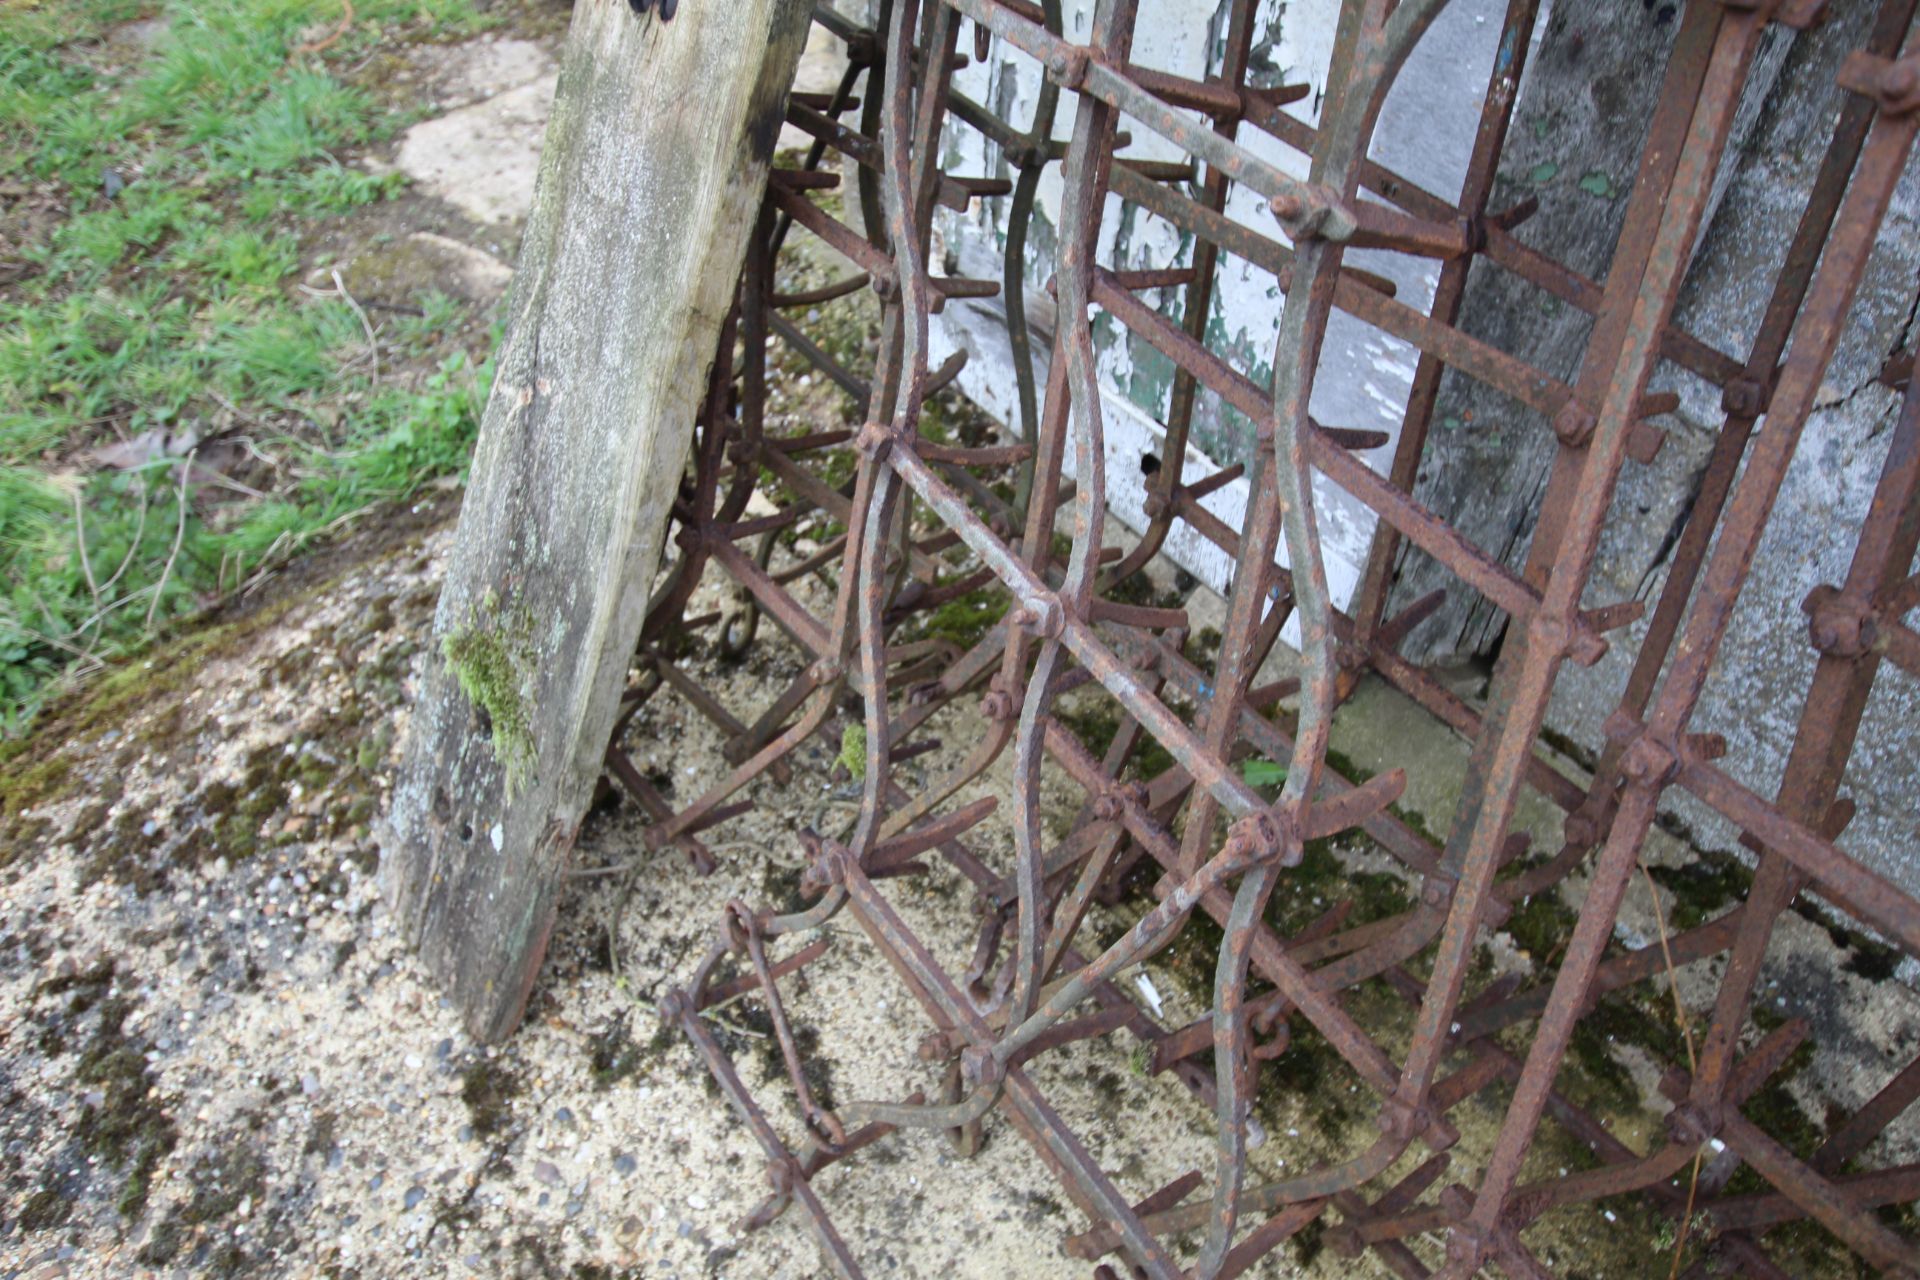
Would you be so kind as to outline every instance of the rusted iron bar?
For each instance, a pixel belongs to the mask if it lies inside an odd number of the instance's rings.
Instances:
[[[1569,1207],[1634,1193],[1746,1274],[1780,1274],[1768,1236],[1791,1222],[1893,1275],[1915,1272],[1915,1244],[1875,1214],[1917,1186],[1911,1164],[1858,1167],[1920,1094],[1920,1061],[1904,1061],[1814,1149],[1794,1149],[1740,1107],[1788,1069],[1805,1024],[1749,1035],[1763,962],[1785,916],[1806,894],[1920,957],[1920,902],[1846,849],[1845,769],[1883,661],[1914,671],[1920,539],[1920,395],[1908,381],[1871,508],[1844,578],[1804,601],[1812,660],[1795,746],[1784,761],[1722,760],[1727,744],[1689,730],[1741,593],[1770,589],[1750,574],[1920,124],[1913,0],[1889,0],[1833,86],[1838,121],[1747,351],[1723,353],[1685,331],[1674,313],[1753,61],[1770,24],[1806,25],[1810,4],[1690,4],[1679,20],[1611,262],[1589,277],[1515,237],[1536,205],[1492,206],[1538,4],[1510,0],[1459,196],[1442,199],[1368,159],[1383,99],[1445,0],[1349,0],[1318,110],[1252,68],[1257,5],[1232,0],[1217,50],[1199,75],[1135,61],[1135,0],[1099,0],[1084,39],[1069,37],[1058,0],[884,0],[871,29],[822,10],[850,63],[835,93],[794,97],[786,116],[813,139],[802,164],[771,183],[675,513],[680,558],[654,595],[625,724],[660,696],[681,698],[723,737],[730,772],[674,811],[614,740],[608,767],[645,811],[649,843],[712,865],[699,838],[800,773],[798,746],[837,733],[859,814],[839,839],[799,830],[807,908],[782,917],[747,903],[716,904],[721,939],[665,1003],[766,1153],[772,1191],[751,1226],[799,1204],[836,1275],[863,1275],[810,1179],[865,1147],[937,1129],[968,1155],[1008,1120],[1088,1220],[1066,1248],[1105,1275],[1214,1278],[1244,1274],[1314,1221],[1343,1255],[1369,1250],[1396,1275],[1548,1274],[1537,1230]],[[911,1096],[826,1107],[812,1094],[784,980],[822,954],[815,932],[835,918],[855,925],[877,982],[898,982],[925,1014],[915,1041],[937,1079]],[[1557,451],[1525,562],[1510,568],[1411,494],[1448,370],[1496,389]],[[1033,1064],[1125,1032],[1148,1079],[1171,1074],[1213,1115],[1214,1163],[1161,1187],[1123,1188],[1047,1101]],[[1569,1092],[1579,1022],[1599,1005],[1725,956],[1697,1060],[1661,1063],[1673,1112],[1645,1151],[1623,1144]],[[1656,606],[1596,598],[1593,564],[1625,466],[1652,458],[1676,397],[1647,390],[1657,372],[1717,386],[1726,413]],[[1722,911],[1633,950],[1615,929],[1662,807],[1682,792],[1728,819],[1758,856],[1753,886]],[[1363,680],[1385,681],[1473,744],[1460,806],[1438,836],[1397,811],[1407,774],[1343,778],[1329,761],[1332,727]],[[1138,542],[1116,539],[1093,317],[1164,356],[1175,373]],[[1306,411],[1335,311],[1417,350],[1413,390],[1384,474],[1355,454],[1389,440],[1315,422]],[[1387,615],[1396,564],[1412,548],[1509,617],[1509,635],[1485,697],[1466,697],[1397,651],[1440,596]],[[1251,1137],[1279,1063],[1310,1039],[1331,1048],[1375,1121],[1374,1134],[1334,1159],[1267,1163]],[[1012,431],[956,441],[926,410],[968,357],[933,364],[932,317],[997,291],[1017,383]],[[1465,330],[1473,269],[1508,272],[1595,318],[1577,370],[1545,371]],[[1575,770],[1538,748],[1559,671],[1624,643],[1634,654],[1600,759]],[[797,672],[766,706],[729,707],[685,650],[697,588],[711,578],[727,591],[712,651],[781,645]],[[1225,270],[1262,272],[1286,298],[1264,385],[1209,337],[1207,319]],[[1179,538],[1207,542],[1235,564],[1218,637],[1204,644],[1184,603],[1127,594]],[[1405,905],[1362,913],[1346,898],[1297,913],[1306,861],[1327,845],[1379,849],[1397,864]],[[764,1003],[781,1047],[787,1104],[756,1102],[700,1014],[729,997]],[[1164,1026],[1117,979],[1164,948],[1198,944],[1214,965],[1203,1016]],[[1576,909],[1526,975],[1473,979],[1478,948],[1533,898],[1579,885]],[[899,876],[960,876],[972,958],[952,973],[889,897]],[[1377,518],[1357,593],[1341,609],[1323,567],[1318,492],[1331,484]],[[846,429],[772,430],[768,386],[782,352],[822,373],[846,398]],[[1008,47],[1041,64],[1030,116],[1007,120],[955,83],[969,30],[976,61]],[[934,270],[936,232],[989,201],[1007,235],[999,281],[956,280]],[[1186,454],[1203,398],[1249,423],[1246,457],[1196,473]],[[1172,261],[1109,260],[1117,208],[1178,232]],[[1351,247],[1435,262],[1428,306],[1344,258]],[[1595,1165],[1544,1181],[1526,1166],[1549,1129],[1588,1148]],[[871,352],[823,343],[796,309],[836,309],[875,337]],[[1515,817],[1527,791],[1566,814],[1557,843],[1534,854]],[[973,599],[990,615],[963,646],[925,634],[934,611]],[[1043,174],[1062,190],[1051,262],[1029,261]],[[1496,1133],[1469,1152],[1454,1119],[1471,1099],[1504,1113]],[[1055,314],[1049,359],[1039,360],[1027,293],[1044,278]],[[945,173],[954,137],[982,140],[998,171]],[[979,731],[937,758],[931,730],[965,706]],[[1043,819],[1043,777],[1077,795],[1066,831]],[[1011,833],[1012,857],[990,861],[968,845],[986,824]],[[1394,993],[1413,1029],[1369,1014],[1367,983]],[[911,795],[896,766],[918,756],[941,762]],[[1093,741],[1073,707],[1095,708],[1117,728]],[[1238,192],[1258,196],[1262,220],[1226,215]],[[1138,160],[1121,119],[1162,148]]]

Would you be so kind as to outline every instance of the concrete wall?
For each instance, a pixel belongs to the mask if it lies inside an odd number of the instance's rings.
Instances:
[[[1832,386],[1810,427],[1697,728],[1727,733],[1732,771],[1768,794],[1789,743],[1811,661],[1797,604],[1812,585],[1841,577],[1877,474],[1896,397],[1872,380],[1884,357],[1914,339],[1920,176],[1910,167],[1832,372]],[[1543,206],[1522,237],[1587,272],[1603,276],[1677,17],[1673,4],[1560,4],[1537,37],[1494,207],[1534,194]],[[1835,20],[1804,35],[1774,28],[1757,62],[1679,313],[1691,332],[1726,351],[1743,355],[1812,178],[1838,98],[1832,82],[1839,57],[1862,39],[1866,5],[1836,5]],[[1553,449],[1544,421],[1493,393],[1450,378],[1419,484],[1419,496],[1495,555],[1520,563]],[[1384,109],[1372,155],[1440,195],[1457,196],[1482,93],[1497,58],[1501,7],[1489,0],[1455,0],[1411,61]],[[1654,383],[1682,395],[1668,446],[1652,468],[1628,465],[1589,604],[1656,595],[1719,421],[1717,391],[1668,369]],[[1861,810],[1844,844],[1920,893],[1913,794],[1920,779],[1920,690],[1903,674],[1887,669],[1848,782]],[[1140,455],[1157,452],[1173,374],[1165,358],[1108,325],[1096,325],[1113,505],[1122,521],[1142,525]],[[1348,316],[1336,319],[1312,398],[1315,417],[1329,424],[1398,432],[1417,352]],[[1468,297],[1471,331],[1564,377],[1575,370],[1589,321],[1493,268],[1478,267]],[[1337,2],[1265,2],[1256,19],[1255,84],[1312,83],[1316,93],[1288,109],[1312,121],[1324,90]],[[1265,274],[1229,258],[1208,323],[1208,343],[1254,379],[1266,379],[1282,298]],[[1506,621],[1415,553],[1402,567],[1403,600],[1439,585],[1456,586],[1449,606],[1413,636],[1409,652],[1424,660],[1476,659],[1496,651]],[[1019,415],[998,303],[952,305],[934,331],[936,360],[958,345],[973,352],[962,389],[1005,422]],[[1136,63],[1196,77],[1219,62],[1225,4],[1172,0],[1153,7],[1134,42]],[[1616,701],[1637,636],[1624,637],[1600,667],[1564,675],[1549,721],[1569,739],[1596,750],[1601,720]],[[1006,201],[990,200],[968,215],[943,215],[936,244],[951,272],[993,278],[1001,269]],[[1330,580],[1342,601],[1352,589],[1373,523],[1370,512],[1321,479],[1319,491]],[[1105,218],[1102,260],[1132,269],[1177,264],[1190,246],[1116,199]],[[960,90],[1023,123],[1029,118],[1039,67],[996,43],[995,57],[956,76]],[[1248,425],[1216,402],[1202,402],[1188,466],[1200,474],[1244,456]],[[1027,271],[1037,346],[1052,332],[1043,286],[1051,270],[1058,171],[1043,182]],[[1425,309],[1435,278],[1426,264],[1356,252],[1351,261],[1395,279],[1401,300]],[[990,144],[956,126],[946,140],[954,172],[1011,176]],[[1211,587],[1226,586],[1229,562],[1192,536],[1172,539],[1168,551]],[[1702,809],[1681,812],[1705,844],[1731,848],[1734,834]],[[1305,159],[1249,128],[1240,141],[1299,173]],[[1221,490],[1208,505],[1234,524],[1245,507],[1244,484]],[[1271,233],[1272,220],[1242,192],[1227,213]],[[1172,150],[1138,127],[1129,155],[1174,159]],[[1086,38],[1092,0],[1067,0],[1069,35]],[[1171,289],[1145,298],[1176,317],[1181,298]],[[1062,110],[1055,136],[1070,136],[1071,110]],[[1367,459],[1384,471],[1391,445]]]
[[[1913,344],[1920,288],[1920,167],[1910,161],[1828,375],[1828,383],[1810,420],[1693,728],[1728,736],[1727,768],[1765,796],[1774,794],[1815,662],[1799,605],[1811,587],[1842,581],[1886,452],[1900,397],[1875,379],[1887,356]],[[1835,5],[1833,21],[1801,35],[1775,28],[1756,68],[1713,216],[1703,235],[1676,313],[1683,327],[1726,352],[1746,354],[1819,164],[1840,100],[1833,81],[1841,56],[1864,40],[1869,5]],[[1608,153],[1626,123],[1643,114],[1656,86],[1643,69],[1662,61],[1673,24],[1651,24],[1636,5],[1555,14],[1521,105],[1509,176],[1552,162],[1561,166],[1532,242],[1576,263],[1603,253],[1625,201],[1587,201],[1566,183]],[[1652,385],[1681,395],[1665,449],[1652,467],[1627,466],[1587,603],[1657,597],[1721,419],[1718,391],[1668,367]],[[1920,683],[1885,663],[1845,781],[1859,812],[1841,843],[1864,861],[1920,894]],[[1419,495],[1488,547],[1517,564],[1533,531],[1516,500],[1489,503],[1485,494],[1537,494],[1551,459],[1550,439],[1534,422],[1445,434],[1422,474]],[[1466,304],[1480,334],[1557,372],[1571,372],[1586,327],[1522,302],[1491,270],[1477,276]],[[1590,749],[1598,749],[1601,722],[1617,700],[1643,628],[1634,628],[1593,670],[1567,669],[1557,687],[1549,723]],[[1426,659],[1488,652],[1503,623],[1478,602],[1457,601],[1413,637],[1415,655]],[[1704,807],[1681,802],[1676,809],[1703,844],[1731,849],[1737,833]],[[1442,419],[1489,414],[1489,398],[1454,378],[1440,401]],[[1438,582],[1434,567],[1415,556],[1403,566],[1400,589],[1406,599]]]

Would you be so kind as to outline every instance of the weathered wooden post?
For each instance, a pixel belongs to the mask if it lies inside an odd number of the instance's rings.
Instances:
[[[611,732],[701,395],[744,256],[812,6],[804,0],[687,0],[675,21],[664,21],[647,0],[582,0],[575,10],[513,291],[510,318],[434,625],[433,653],[386,829],[383,880],[399,926],[458,1004],[471,1032],[484,1042],[502,1039],[519,1021],[549,938],[560,879]]]

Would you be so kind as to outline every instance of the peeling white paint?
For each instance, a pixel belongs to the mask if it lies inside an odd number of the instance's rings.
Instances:
[[[1492,0],[1462,0],[1446,9],[1417,48],[1384,105],[1371,156],[1436,195],[1457,198],[1497,50],[1503,10]],[[1311,402],[1315,417],[1328,425],[1385,431],[1390,443],[1363,455],[1377,471],[1387,469],[1419,355],[1410,345],[1338,312],[1331,322]],[[1096,365],[1102,388],[1110,505],[1117,518],[1135,529],[1144,528],[1142,455],[1163,450],[1167,379],[1139,366],[1124,340],[1097,346]],[[1314,92],[1287,110],[1313,123],[1324,93],[1339,5],[1333,0],[1286,4],[1263,0],[1255,21],[1256,84],[1311,83]],[[929,341],[934,364],[963,346],[971,355],[958,381],[966,394],[1003,422],[1018,424],[1017,385],[1006,342],[1004,302],[990,299],[950,305],[933,323]],[[1268,379],[1283,298],[1273,277],[1240,259],[1222,256],[1210,318],[1208,344],[1256,381]],[[1216,0],[1169,0],[1141,18],[1132,49],[1135,64],[1197,78],[1219,65],[1227,5]],[[1115,270],[1163,267],[1190,261],[1192,244],[1170,225],[1109,196],[1095,257]],[[1374,524],[1373,512],[1323,477],[1316,477],[1315,492],[1330,586],[1343,605],[1356,585]],[[1004,251],[1006,199],[992,199],[963,214],[943,213],[936,232],[935,259],[965,277],[999,278]],[[1030,124],[1041,75],[1037,63],[997,40],[990,58],[956,73],[955,88],[1023,126]],[[1040,184],[1026,277],[1043,387],[1050,320],[1043,286],[1053,271],[1052,236],[1063,194],[1059,166],[1050,166]],[[1393,280],[1399,300],[1424,311],[1431,305],[1437,273],[1430,262],[1373,251],[1353,251],[1350,263]],[[995,146],[957,122],[942,142],[955,174],[1011,177]],[[1168,541],[1167,553],[1208,586],[1225,590],[1232,565],[1217,549],[1181,525]],[[1194,431],[1227,461],[1240,461],[1231,420],[1203,396]],[[1240,127],[1237,142],[1287,172],[1305,175],[1309,159],[1250,126]],[[1226,216],[1268,234],[1277,228],[1257,194],[1236,186],[1226,200]],[[1148,159],[1183,160],[1177,148],[1133,122],[1122,121],[1133,142],[1122,154]],[[1242,479],[1208,497],[1205,506],[1235,528],[1244,522],[1247,487]],[[1067,0],[1067,33],[1085,39],[1093,0]],[[1142,297],[1169,314],[1178,314],[1179,291],[1161,290]],[[1205,476],[1220,463],[1190,447],[1187,473]],[[1071,137],[1073,110],[1070,95],[1055,119],[1054,138]]]

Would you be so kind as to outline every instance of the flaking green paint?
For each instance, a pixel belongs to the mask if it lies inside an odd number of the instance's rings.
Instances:
[[[1163,353],[1146,342],[1135,339],[1130,341],[1131,368],[1128,373],[1126,390],[1130,401],[1152,414],[1163,415],[1168,412],[1176,371],[1173,361]]]

